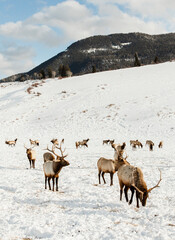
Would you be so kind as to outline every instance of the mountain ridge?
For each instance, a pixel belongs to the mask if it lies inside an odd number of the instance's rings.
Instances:
[[[162,34],[156,35],[149,35],[149,34],[134,32],[136,33],[122,33],[118,34],[102,35],[92,36],[75,42],[70,45],[65,51],[61,52],[49,59],[27,72],[13,75],[0,81],[6,82],[11,81],[21,81],[23,76],[23,80],[31,79],[35,79],[37,75],[43,70],[44,70],[47,76],[48,72],[48,68],[55,72],[56,76],[60,75],[59,74],[59,66],[63,64],[64,65],[69,65],[73,75],[81,75],[93,72],[92,71],[92,67],[95,66],[96,70],[100,72],[102,71],[113,70],[122,68],[133,67],[134,65],[134,54],[137,52],[142,65],[152,64],[156,56],[160,63],[161,62],[171,61],[175,59],[175,33]]]

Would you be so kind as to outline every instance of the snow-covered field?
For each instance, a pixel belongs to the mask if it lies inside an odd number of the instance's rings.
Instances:
[[[145,239],[164,240],[175,239],[175,62],[92,74],[60,80],[56,79],[48,79],[43,82],[39,81],[34,81],[0,84],[0,239],[77,239],[103,239],[107,240],[114,239]],[[108,145],[102,145],[103,139],[115,139],[116,143],[126,142],[126,151],[128,155],[128,161],[133,165],[141,168],[148,188],[156,184],[159,178],[159,168],[162,173],[162,180],[159,188],[154,189],[150,194],[146,207],[136,208],[136,202],[135,197],[132,205],[127,205],[123,195],[123,200],[119,201],[119,186],[117,174],[114,175],[114,186],[109,186],[109,174],[104,175],[108,184],[98,184],[97,160],[101,157],[113,158],[114,150]],[[51,138],[65,139],[66,151],[70,165],[61,170],[59,182],[59,192],[54,192],[44,189],[43,154],[47,145],[51,148]],[[29,139],[39,139],[41,145],[35,148],[37,153],[36,170],[29,169],[29,163],[27,159],[24,144],[29,147]],[[144,144],[142,149],[133,150],[129,144],[130,139],[138,139]],[[89,147],[76,149],[75,142],[90,137]],[[145,145],[147,139],[154,141],[155,145],[154,151],[150,152]],[[11,140],[18,138],[16,146],[11,148],[5,144],[5,140]],[[157,146],[161,139],[165,144],[160,150]],[[26,90],[34,84],[30,94]],[[36,83],[40,83],[36,88]]]

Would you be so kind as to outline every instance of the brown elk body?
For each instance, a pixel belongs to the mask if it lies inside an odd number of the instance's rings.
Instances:
[[[118,166],[117,161],[111,160],[113,159],[108,159],[101,157],[98,161],[97,163],[98,171],[99,184],[101,184],[100,178],[101,174],[105,185],[106,183],[104,176],[105,173],[110,173],[110,177],[111,181],[110,185],[113,185],[113,177],[114,173],[118,170]]]
[[[43,155],[44,161],[43,167],[45,178],[45,189],[47,189],[47,183],[48,181],[49,189],[50,191],[51,189],[50,180],[52,179],[53,186],[52,190],[54,191],[55,180],[56,178],[56,191],[58,191],[58,184],[59,174],[62,168],[69,165],[69,163],[68,161],[64,159],[67,155],[63,155],[64,151],[62,151],[61,146],[61,144],[60,143],[60,147],[56,147],[57,148],[60,150],[61,154],[61,156],[55,153],[55,149],[54,151],[55,145],[53,145],[52,150],[49,150],[47,146],[47,149],[48,151],[53,153],[53,154],[49,153],[48,152]],[[56,160],[54,156],[54,155],[56,156]]]
[[[12,141],[13,140],[9,141],[5,141],[6,144],[10,146],[15,146],[17,141],[17,137],[16,139]]]
[[[154,144],[151,140],[147,140],[146,142],[146,146],[147,144],[149,146],[149,150],[152,151],[153,151]]]
[[[164,147],[163,146],[163,141],[160,141],[159,145],[157,146],[160,148]]]
[[[52,139],[51,142],[52,143],[55,145],[59,145],[58,139]]]
[[[44,162],[50,161],[54,161],[55,159],[54,155],[52,153],[48,152],[44,153],[43,156]]]
[[[136,146],[143,148],[143,146],[141,142],[137,140],[130,140],[130,145],[134,148],[138,147]]]
[[[35,150],[34,150],[31,148],[27,148],[24,146],[26,149],[26,153],[30,164],[30,168],[34,167],[32,168],[35,169],[36,154]]]
[[[87,143],[89,140],[90,139],[85,139],[87,140],[79,141],[75,142],[76,149],[79,149],[77,148],[81,146],[82,147],[83,146],[88,147]]]
[[[114,159],[107,159],[102,157],[98,160],[97,164],[98,170],[98,174],[99,184],[101,184],[100,178],[101,174],[104,182],[104,184],[106,184],[106,182],[104,176],[105,173],[110,173],[110,178],[111,180],[110,185],[113,185],[113,176],[114,174],[118,169],[120,165],[120,158],[124,159],[123,158],[123,151],[125,147],[125,143],[122,144],[124,145],[117,145],[117,156],[114,157],[117,157],[113,160]],[[127,164],[130,164],[125,160],[127,159],[122,160]]]
[[[29,140],[31,144],[31,145],[35,146],[39,146],[39,141],[37,140],[33,140],[29,139]]]
[[[134,193],[135,190],[136,192],[136,199],[138,209],[139,207],[139,200],[141,201],[142,205],[142,206],[146,206],[146,202],[148,197],[148,193],[152,191],[151,190],[157,187],[158,187],[159,184],[161,180],[161,173],[160,175],[160,179],[157,184],[153,187],[149,189],[147,189],[147,187],[146,183],[143,178],[143,174],[140,168],[134,167],[135,166],[124,164],[126,163],[121,163],[121,165],[118,170],[118,176],[120,188],[120,200],[122,200],[123,187],[125,186],[125,193],[126,201],[128,201],[127,192],[130,187],[132,193],[131,198],[129,202],[129,204],[131,204],[133,199]]]

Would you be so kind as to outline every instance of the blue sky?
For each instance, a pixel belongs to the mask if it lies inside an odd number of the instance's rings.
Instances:
[[[142,32],[150,34],[155,34],[175,32],[175,0],[84,0],[64,0],[60,1],[56,0],[0,0],[0,79],[16,73],[23,72],[30,70],[44,61],[64,50],[72,43],[78,40],[95,35],[103,35],[115,33]]]

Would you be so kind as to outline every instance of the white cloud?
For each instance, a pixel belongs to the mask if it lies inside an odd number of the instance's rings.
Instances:
[[[19,21],[15,23],[11,22],[1,25],[0,26],[0,34],[18,39],[42,43],[50,47],[54,47],[64,43],[73,41],[93,35],[104,34],[108,34],[116,32],[128,32],[132,31],[136,32],[140,31],[152,34],[162,32],[166,32],[165,25],[160,20],[160,19],[154,22],[152,19],[144,21],[144,17],[139,17],[131,13],[133,12],[147,16],[147,12],[155,11],[154,6],[158,7],[158,0],[153,3],[149,0],[142,0],[138,1],[134,0],[111,0],[107,1],[103,0],[87,0],[87,2],[92,3],[97,6],[97,13],[95,14],[89,9],[84,5],[74,0],[69,0],[59,3],[55,6],[46,7],[42,10],[24,21]],[[117,3],[126,6],[130,9],[130,12],[124,12],[116,5]],[[162,13],[163,7],[159,6],[159,12]],[[168,0],[172,4],[174,5],[172,1]],[[160,0],[161,2],[165,2],[164,0]],[[148,8],[146,3],[148,3],[149,8]]]
[[[24,72],[28,71],[32,68],[34,67],[33,61],[32,60],[35,55],[35,54],[32,48],[30,47],[29,47],[10,46],[4,48],[5,50],[0,52],[0,61],[1,71],[0,73],[2,77],[12,75],[20,72]]]

